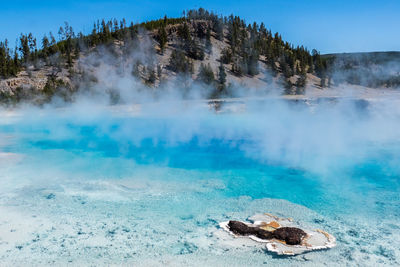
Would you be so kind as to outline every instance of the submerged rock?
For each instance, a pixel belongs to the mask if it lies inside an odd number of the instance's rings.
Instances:
[[[336,244],[336,239],[330,234],[318,229],[314,230],[305,229],[294,223],[292,219],[288,218],[280,218],[270,214],[266,213],[264,214],[258,214],[248,219],[251,223],[236,221],[221,222],[220,224],[221,228],[236,237],[248,237],[257,242],[266,243],[267,250],[282,255],[295,255],[314,250],[333,248]]]

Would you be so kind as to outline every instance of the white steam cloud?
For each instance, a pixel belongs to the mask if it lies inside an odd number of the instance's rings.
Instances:
[[[82,129],[86,127],[93,129],[91,146],[96,148],[100,139],[105,138],[118,145],[121,155],[128,153],[132,147],[140,147],[144,140],[151,140],[152,146],[174,147],[196,140],[196,146],[208,146],[215,140],[238,148],[246,153],[247,157],[269,164],[281,164],[326,175],[334,173],[337,168],[343,168],[372,159],[386,147],[396,143],[400,136],[400,128],[397,123],[400,117],[398,102],[387,100],[368,102],[364,100],[343,100],[336,102],[312,103],[262,98],[256,99],[227,102],[223,104],[219,113],[210,107],[206,101],[168,101],[134,105],[106,106],[85,100],[78,101],[67,108],[58,108],[48,107],[43,109],[27,108],[18,110],[10,123],[22,129],[29,129],[33,132],[45,132],[47,140],[77,142],[88,137]],[[390,158],[393,167],[400,162],[394,158]],[[247,110],[242,110],[244,105]]]
[[[383,147],[396,142],[400,136],[400,128],[397,123],[400,117],[400,110],[396,101],[389,98],[380,98],[377,102],[343,97],[323,100],[285,100],[275,95],[280,89],[273,85],[263,97],[254,97],[254,91],[246,88],[235,87],[248,98],[221,101],[222,105],[218,113],[204,98],[209,94],[210,89],[194,84],[181,84],[179,77],[158,87],[148,87],[132,75],[132,70],[137,62],[156,68],[160,56],[153,51],[153,41],[145,35],[141,35],[138,47],[121,46],[113,49],[112,53],[102,48],[80,59],[78,70],[89,80],[82,81],[73,103],[66,104],[58,98],[41,108],[26,105],[14,110],[15,115],[11,121],[18,127],[27,127],[48,133],[46,138],[53,140],[82,140],[85,136],[81,129],[88,126],[95,128],[94,137],[105,137],[117,143],[122,154],[130,150],[130,146],[139,146],[143,140],[150,139],[154,145],[175,146],[196,139],[199,145],[208,145],[214,139],[239,147],[248,157],[271,164],[283,164],[324,174],[333,172],[334,168],[353,165],[373,156]],[[110,106],[110,91],[116,92],[120,100],[118,105]],[[6,111],[2,111],[0,116],[4,122],[8,121],[5,116]]]

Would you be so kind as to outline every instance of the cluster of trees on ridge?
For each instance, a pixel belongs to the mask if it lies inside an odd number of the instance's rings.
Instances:
[[[210,66],[202,63],[198,75],[198,80],[209,85],[214,84],[219,91],[225,89],[226,77],[224,64],[229,64],[231,73],[238,76],[244,75],[253,76],[259,73],[259,61],[263,60],[276,74],[282,73],[288,88],[300,88],[296,93],[301,93],[306,81],[306,73],[313,73],[324,79],[327,75],[327,61],[322,58],[315,49],[312,53],[302,46],[295,46],[282,40],[281,36],[277,33],[273,34],[263,23],[246,24],[244,20],[237,16],[222,17],[201,8],[200,9],[187,11],[181,18],[164,18],[138,24],[127,24],[126,20],[102,20],[94,23],[92,32],[86,35],[81,32],[76,34],[68,23],[59,28],[57,39],[51,32],[39,41],[31,34],[21,34],[17,46],[13,49],[9,49],[7,40],[0,43],[0,78],[7,78],[16,76],[18,72],[32,65],[39,70],[43,66],[53,66],[67,68],[71,70],[74,62],[81,52],[86,52],[101,45],[106,46],[112,46],[116,41],[120,41],[127,47],[134,46],[138,41],[139,30],[144,29],[153,32],[153,36],[159,45],[160,53],[164,51],[172,35],[176,33],[179,40],[179,46],[173,50],[169,60],[168,68],[178,73],[189,74],[193,73],[193,60],[203,60],[206,53],[210,53],[212,47],[211,36],[221,41],[226,41],[230,45],[222,51],[220,62],[216,78]],[[151,69],[147,83],[153,84],[161,70],[155,71]],[[49,79],[46,92],[54,93],[57,83],[54,79]],[[288,78],[297,75],[301,76],[294,85]]]

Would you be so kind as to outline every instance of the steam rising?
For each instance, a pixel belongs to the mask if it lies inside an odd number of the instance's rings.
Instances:
[[[53,262],[73,259],[75,264],[93,262],[102,265],[107,255],[110,264],[130,262],[124,257],[133,253],[139,265],[155,258],[159,266],[169,261],[195,262],[200,254],[199,263],[212,258],[220,266],[228,259],[245,266],[265,263],[266,258],[274,264],[302,264],[305,258],[275,258],[263,253],[254,253],[255,249],[236,240],[238,245],[221,236],[216,222],[226,220],[228,216],[245,219],[250,215],[266,211],[297,218],[317,228],[322,227],[342,240],[337,249],[315,255],[314,262],[347,264],[353,256],[355,261],[365,263],[395,263],[397,258],[398,228],[398,195],[400,116],[399,102],[391,95],[370,100],[343,95],[332,98],[286,98],[275,94],[281,90],[277,85],[265,90],[271,94],[234,87],[243,98],[205,100],[209,89],[193,83],[188,86],[184,77],[156,88],[146,87],[129,73],[135,61],[134,51],[130,58],[117,60],[113,57],[103,56],[98,58],[93,54],[81,62],[82,71],[91,75],[96,82],[84,81],[73,102],[67,104],[61,97],[42,107],[25,104],[10,110],[0,110],[0,151],[1,187],[0,210],[8,217],[1,222],[0,233],[9,238],[1,246],[6,262],[18,258],[26,262]],[[110,105],[112,95],[119,95],[118,104]],[[10,229],[15,229],[20,238],[14,238]],[[136,55],[146,61],[146,53]],[[366,249],[371,257],[366,259]]]
[[[62,92],[40,107],[25,102],[11,109],[0,108],[0,213],[8,215],[0,219],[0,258],[7,262],[76,265],[80,263],[96,265],[113,264],[164,265],[172,262],[176,265],[185,265],[189,262],[205,265],[261,265],[267,261],[273,265],[332,264],[345,265],[352,261],[362,264],[396,264],[398,257],[399,230],[398,179],[400,172],[399,142],[400,137],[398,92],[385,90],[363,95],[357,93],[363,88],[346,85],[325,89],[309,84],[305,96],[282,96],[283,89],[260,61],[260,76],[268,86],[264,88],[246,88],[238,83],[229,87],[230,98],[208,100],[214,89],[196,82],[196,75],[178,75],[167,68],[168,48],[165,56],[156,53],[154,41],[147,33],[139,33],[139,42],[122,42],[83,53],[74,67],[77,90],[71,97],[63,97]],[[221,235],[218,222],[230,219],[242,219],[259,212],[271,212],[300,220],[315,228],[325,229],[338,238],[338,249],[299,258],[275,258],[238,239],[232,240]],[[141,67],[156,71],[161,70],[161,75],[154,85],[144,85],[140,76],[131,74],[140,62]],[[215,45],[209,61],[216,63],[219,55]],[[389,64],[378,72],[400,71]],[[335,78],[345,80],[346,76],[338,71]]]
[[[397,124],[400,113],[396,101],[388,97],[371,101],[364,99],[350,98],[342,94],[340,98],[327,99],[321,98],[313,99],[287,100],[277,95],[284,90],[272,82],[270,87],[259,91],[234,85],[231,90],[233,95],[241,95],[242,99],[228,99],[217,102],[208,102],[205,98],[210,95],[211,89],[195,83],[187,77],[177,76],[171,81],[161,83],[159,87],[147,87],[132,74],[133,67],[139,62],[145,66],[155,69],[158,61],[162,68],[163,76],[170,75],[160,57],[154,50],[154,41],[146,34],[141,33],[135,47],[128,43],[108,48],[100,47],[80,58],[75,71],[85,78],[79,84],[79,90],[75,95],[72,103],[66,103],[61,99],[54,98],[52,102],[41,108],[26,105],[13,110],[16,127],[25,127],[46,133],[46,138],[58,142],[65,140],[77,143],[86,138],[84,129],[88,127],[93,130],[93,141],[84,145],[101,149],[101,145],[97,143],[97,138],[106,138],[118,146],[122,156],[134,147],[140,147],[143,142],[150,140],[153,146],[171,147],[195,142],[197,146],[211,146],[214,139],[240,149],[250,158],[262,163],[287,165],[297,168],[302,168],[322,174],[333,173],[334,169],[353,165],[371,158],[381,148],[395,142],[400,136],[400,130]]]
[[[400,136],[400,130],[397,124],[400,114],[395,101],[383,100],[372,102],[348,99],[337,101],[316,102],[279,100],[272,98],[248,99],[237,101],[226,101],[218,114],[206,101],[197,100],[185,101],[164,101],[133,105],[105,106],[81,97],[77,102],[66,108],[49,107],[42,109],[28,107],[18,110],[12,118],[18,127],[45,134],[45,138],[54,142],[70,141],[83,149],[103,149],[100,140],[105,139],[118,147],[120,156],[126,156],[134,147],[139,147],[145,142],[150,142],[152,147],[160,147],[169,148],[194,142],[196,147],[212,147],[212,142],[216,140],[240,149],[250,158],[262,163],[287,165],[297,168],[301,168],[321,174],[332,174],[336,168],[342,169],[373,158],[387,146],[396,143]],[[86,128],[91,130],[93,140],[88,140]],[[397,162],[396,158],[392,155],[393,167]],[[229,158],[229,153],[222,156]]]

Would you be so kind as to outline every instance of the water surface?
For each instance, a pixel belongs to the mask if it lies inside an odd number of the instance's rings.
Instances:
[[[276,112],[232,114],[194,113],[185,116],[155,115],[124,115],[103,111],[81,118],[61,112],[40,112],[11,119],[4,117],[0,127],[1,143],[0,186],[0,260],[8,265],[77,264],[203,265],[234,266],[271,264],[294,265],[398,265],[400,254],[399,144],[396,129],[385,135],[372,131],[377,120],[372,114],[344,116],[330,110],[322,116],[303,108],[299,110],[285,107]],[[337,248],[291,257],[277,257],[267,252],[262,245],[249,241],[235,239],[218,229],[218,222],[231,219],[243,220],[262,211],[296,219],[307,227],[324,229],[337,237]],[[381,122],[391,126],[391,120]]]

